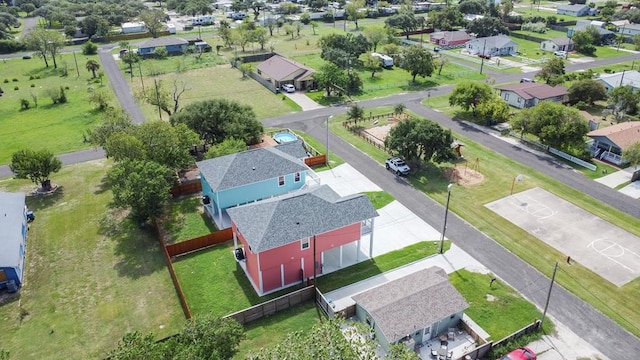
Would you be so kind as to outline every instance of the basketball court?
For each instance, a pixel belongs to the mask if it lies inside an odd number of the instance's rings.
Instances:
[[[535,188],[512,195],[486,205],[491,210],[583,265],[619,287],[640,276],[640,238],[540,188]]]

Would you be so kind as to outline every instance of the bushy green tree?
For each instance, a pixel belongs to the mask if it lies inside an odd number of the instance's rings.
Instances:
[[[313,76],[320,88],[324,88],[326,91],[326,96],[331,97],[334,91],[346,91],[349,81],[348,77],[344,70],[332,63],[325,63]]]
[[[460,106],[465,111],[472,109],[475,111],[476,106],[482,102],[490,99],[493,94],[493,90],[488,84],[479,82],[469,81],[458,83],[449,96],[449,104],[452,106]]]
[[[417,46],[410,46],[403,51],[403,55],[400,67],[408,72],[412,75],[412,81],[415,83],[416,76],[419,75],[423,77],[430,77],[434,70],[433,58],[431,52],[425,48]]]
[[[416,30],[419,26],[419,22],[416,18],[414,14],[410,13],[401,13],[392,16],[386,19],[385,23],[387,27],[392,28],[398,29],[406,33],[406,38],[409,39],[409,35],[408,32]]]
[[[640,94],[634,91],[633,87],[628,85],[626,86],[620,86],[615,88],[610,92],[609,97],[608,103],[614,107],[614,112],[619,113],[626,113],[631,115],[635,115],[638,111],[638,104],[640,101]]]
[[[134,126],[127,112],[120,108],[107,108],[101,119],[101,124],[89,131],[87,135],[87,139],[92,145],[104,147],[106,144],[107,140],[112,134],[120,132],[132,132]]]
[[[464,18],[463,14],[459,11],[457,7],[444,7],[446,8],[430,13],[429,20],[433,26],[433,27],[442,31],[450,31],[464,23]]]
[[[573,34],[572,39],[573,44],[575,49],[579,52],[586,55],[592,55],[596,52],[597,48],[595,46],[596,40],[591,32],[584,30],[580,30],[582,31],[577,31]]]
[[[484,100],[477,105],[476,112],[480,119],[484,121],[487,125],[491,125],[493,122],[500,123],[504,122],[508,120],[510,115],[510,109],[508,104],[497,95],[494,95]]]
[[[627,161],[629,161],[630,166],[637,167],[640,163],[640,142],[636,142],[623,150],[623,158]]]
[[[385,28],[378,26],[368,26],[363,30],[363,34],[372,45],[373,51],[377,51],[377,46],[384,40],[385,36]]]
[[[371,77],[373,78],[375,77],[375,73],[381,70],[381,66],[380,59],[368,53],[367,53],[360,55],[359,59],[363,66],[367,71],[371,72]]]
[[[47,150],[37,150],[25,149],[13,153],[10,168],[16,178],[21,179],[29,179],[34,183],[40,185],[45,192],[51,189],[51,183],[49,177],[51,173],[56,173],[61,169],[62,163],[60,159],[56,157],[53,153]]]
[[[82,50],[83,55],[93,55],[97,54],[98,48],[98,46],[94,43],[92,41],[88,41],[83,45]]]
[[[453,138],[450,130],[445,130],[437,124],[424,118],[410,118],[402,121],[392,128],[389,134],[385,140],[385,147],[393,153],[399,154],[409,161],[433,161],[438,163],[451,160],[454,156],[451,146]]]
[[[485,18],[476,19],[468,23],[466,27],[467,32],[477,34],[478,38],[494,36],[502,34],[507,35],[509,34],[509,30],[501,19],[494,17],[483,17]]]
[[[583,102],[587,104],[592,104],[596,101],[605,100],[607,97],[606,89],[601,82],[591,79],[587,79],[585,80],[581,80],[573,83],[568,90],[568,98],[570,104],[576,104],[579,102]]]
[[[206,153],[204,157],[208,159],[219,157],[236,153],[247,150],[247,146],[244,140],[232,138],[228,138],[218,144],[212,145]]]
[[[559,103],[548,101],[544,101],[533,107],[524,110],[517,115],[512,121],[512,128],[521,130],[523,134],[529,133],[537,136],[541,143],[562,150],[580,149],[584,147],[584,137],[588,131],[588,126],[586,121],[582,116],[577,109],[565,106]]]
[[[535,76],[542,78],[548,84],[552,85],[556,85],[563,82],[564,80],[562,76],[565,74],[565,70],[564,59],[555,57],[551,59],[546,61],[539,72]]]

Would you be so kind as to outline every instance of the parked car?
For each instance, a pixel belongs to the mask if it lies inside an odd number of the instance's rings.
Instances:
[[[567,56],[567,55],[566,51],[555,51],[554,54],[557,57],[559,57],[563,58]]]
[[[515,350],[514,350],[500,358],[500,360],[537,360],[537,356],[530,348],[526,347],[522,347]]]
[[[397,157],[388,158],[385,162],[386,169],[394,172],[398,175],[406,175],[410,172],[410,168],[401,158]]]
[[[489,54],[478,54],[478,57],[484,58],[488,60],[491,59],[491,55]]]
[[[282,91],[289,93],[294,93],[296,90],[294,85],[292,84],[283,84],[281,87]]]
[[[521,78],[520,83],[535,83],[535,80],[528,78]]]

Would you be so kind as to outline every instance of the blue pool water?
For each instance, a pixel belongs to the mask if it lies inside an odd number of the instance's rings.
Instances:
[[[273,137],[273,138],[276,142],[280,144],[288,142],[292,142],[297,140],[297,137],[293,134],[289,132],[279,132],[281,133],[276,133]]]

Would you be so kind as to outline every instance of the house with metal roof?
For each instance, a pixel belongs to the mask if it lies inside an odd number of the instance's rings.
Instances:
[[[28,226],[27,223],[27,210],[25,204],[25,194],[21,193],[10,193],[0,192],[0,289],[7,289],[11,292],[17,291],[22,285],[24,278],[24,265],[26,250],[26,242]]]
[[[633,88],[633,92],[637,92],[640,87],[640,72],[633,70],[628,71],[624,71],[610,74],[603,74],[599,76],[596,80],[604,85],[608,94],[610,92],[615,88],[623,86],[629,86]]]
[[[562,37],[549,40],[545,40],[540,43],[540,49],[544,51],[552,52],[559,51],[563,51],[568,52],[573,51],[574,45],[570,38],[566,37]]]
[[[159,38],[153,38],[146,41],[142,43],[138,44],[138,54],[142,56],[153,56],[156,48],[165,48],[169,55],[183,54],[187,51],[189,43],[187,40],[181,38],[175,37],[161,37]]]
[[[562,86],[552,86],[544,84],[524,82],[522,83],[501,86],[497,88],[500,92],[500,97],[510,104],[509,105],[522,109],[531,107],[536,105],[542,101],[564,102],[567,99],[568,89]]]
[[[356,316],[359,320],[368,325],[377,340],[386,352],[392,345],[402,343],[422,344],[432,338],[447,332],[449,328],[457,327],[469,305],[461,295],[450,282],[444,270],[438,267],[431,267],[408,275],[368,290],[352,297],[356,304]]]
[[[277,88],[279,88],[285,84],[292,84],[299,90],[313,89],[315,81],[313,78],[314,70],[304,65],[279,55],[274,55],[257,66],[257,72],[261,77],[270,82]]]
[[[603,160],[619,165],[621,165],[627,162],[622,156],[623,151],[630,146],[636,143],[640,143],[640,121],[634,121],[621,123],[606,127],[597,129],[586,134],[594,141],[591,147],[592,155],[597,158]]]
[[[616,34],[612,31],[604,28],[604,22],[600,21],[588,20],[578,20],[575,25],[571,30],[574,34],[578,31],[583,31],[590,27],[594,29],[598,32],[599,36],[599,45],[613,44],[616,40]]]
[[[451,48],[462,47],[471,39],[467,32],[462,30],[458,30],[456,31],[447,31],[435,32],[431,34],[429,38],[430,42],[438,46],[446,49]]]
[[[231,224],[225,212],[228,208],[257,201],[297,190],[307,186],[319,184],[319,178],[304,162],[299,156],[303,153],[295,147],[295,143],[287,144],[271,147],[254,149],[202,161],[196,163],[200,171],[204,207],[207,213],[214,221],[219,229],[229,228]]]
[[[580,17],[589,15],[591,9],[588,5],[580,4],[567,4],[563,5],[559,5],[556,10],[558,15],[566,15]]]
[[[363,194],[341,197],[327,185],[323,185],[297,191],[289,194],[237,207],[226,209],[232,224],[236,259],[245,272],[257,293],[261,296],[291,286],[296,285],[322,274],[325,267],[326,255],[330,252],[339,254],[338,265],[342,265],[343,246],[356,242],[359,250],[362,237],[369,238],[371,250],[373,243],[373,219],[379,215],[367,196]]]
[[[518,50],[518,44],[507,36],[505,35],[499,35],[495,36],[472,39],[466,43],[466,49],[468,53],[487,56],[497,56],[515,54]]]

